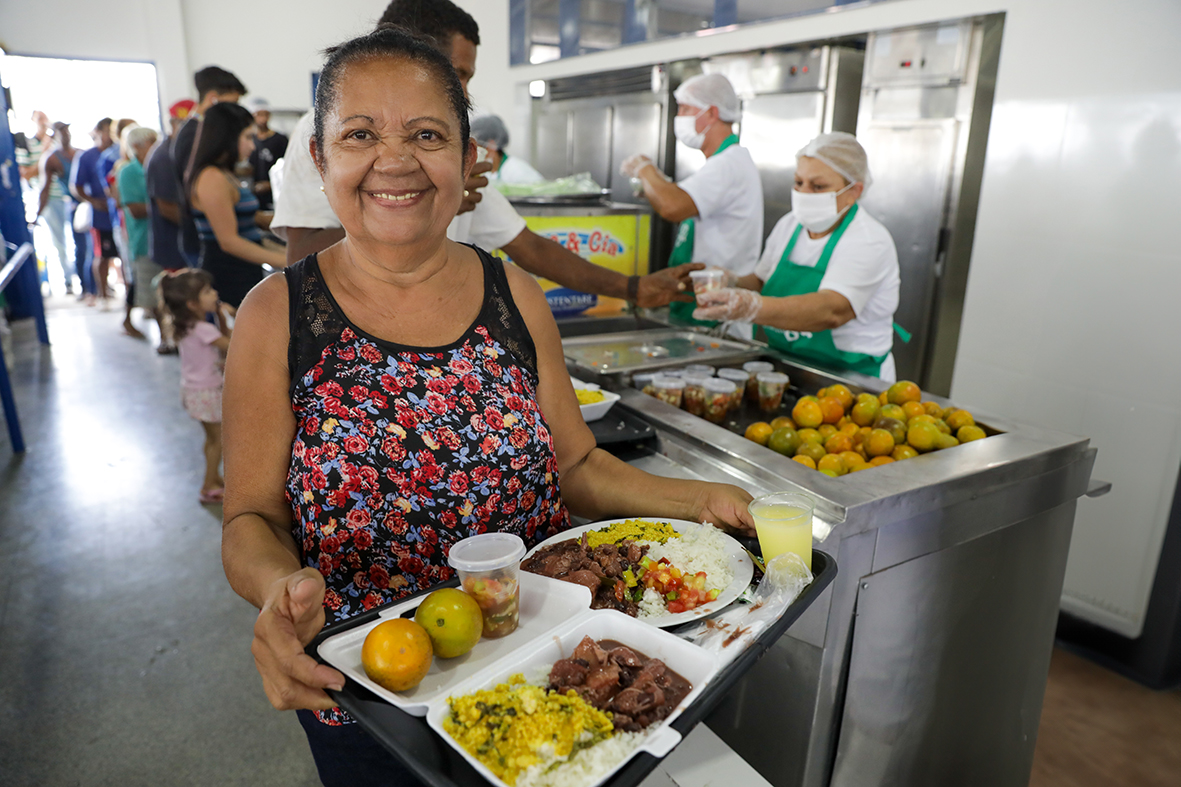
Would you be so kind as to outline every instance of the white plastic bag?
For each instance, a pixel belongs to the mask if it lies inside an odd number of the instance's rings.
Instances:
[[[702,621],[678,635],[717,655],[721,666],[728,664],[744,651],[764,630],[778,619],[813,580],[813,575],[801,558],[793,553],[786,553],[773,559],[768,565],[763,580],[755,591],[749,603],[739,603],[717,616]]]
[[[81,233],[86,233],[90,231],[93,225],[93,205],[88,202],[81,202],[76,209],[73,220],[73,226],[74,232]]]

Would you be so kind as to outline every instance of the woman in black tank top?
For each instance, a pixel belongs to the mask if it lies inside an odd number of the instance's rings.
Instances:
[[[223,553],[228,578],[237,592],[260,608],[253,649],[268,696],[277,708],[299,709],[325,783],[336,783],[334,758],[366,737],[323,691],[343,684],[342,674],[301,653],[322,626],[437,584],[451,576],[445,553],[458,539],[488,531],[513,531],[531,545],[569,526],[568,508],[584,517],[661,516],[749,528],[748,493],[736,487],[649,476],[598,449],[581,415],[564,362],[558,331],[540,288],[529,276],[475,248],[447,240],[447,227],[460,205],[465,175],[474,162],[464,91],[446,58],[420,40],[387,28],[337,47],[322,70],[316,102],[315,150],[326,193],[346,232],[346,239],[259,285],[241,306],[227,363],[224,414],[226,496]],[[367,767],[378,780],[392,766],[378,748],[369,767],[350,758],[346,782],[361,785]]]

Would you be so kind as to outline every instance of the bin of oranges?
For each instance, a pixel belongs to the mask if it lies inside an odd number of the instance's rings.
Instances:
[[[795,403],[790,417],[782,416],[770,422],[754,422],[745,431],[746,438],[788,457],[805,466],[834,478],[985,438],[987,434],[975,421],[970,412],[956,407],[944,407],[933,401],[924,402],[918,385],[910,381],[899,381],[880,394],[864,393],[854,395],[848,387],[838,384],[822,389],[814,396],[803,396]]]

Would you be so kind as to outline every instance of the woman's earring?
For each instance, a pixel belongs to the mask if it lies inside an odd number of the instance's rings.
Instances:
[[[319,188],[322,193],[325,192],[324,186],[322,184]]]

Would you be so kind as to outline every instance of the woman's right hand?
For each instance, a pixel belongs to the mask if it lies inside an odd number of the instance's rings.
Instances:
[[[323,689],[342,690],[345,678],[339,671],[317,662],[303,651],[325,624],[323,604],[325,585],[322,575],[314,568],[305,568],[273,582],[269,590],[254,627],[254,639],[251,647],[268,699],[275,708],[281,710],[299,709],[328,710],[337,705]]]

